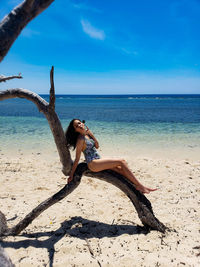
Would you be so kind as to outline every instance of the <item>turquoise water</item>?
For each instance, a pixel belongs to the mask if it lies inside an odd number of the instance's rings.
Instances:
[[[108,147],[118,146],[120,150],[134,149],[137,151],[148,151],[152,149],[178,149],[182,148],[197,153],[200,151],[200,95],[174,95],[124,96],[64,96],[57,96],[56,103],[56,110],[65,129],[71,119],[76,118],[85,119],[88,126],[95,134],[103,145],[104,149]],[[53,139],[47,122],[43,115],[39,113],[34,104],[26,100],[20,99],[5,100],[0,102],[0,132],[1,140],[0,149],[29,149],[34,150],[43,149],[56,150]],[[48,96],[43,96],[48,102]]]

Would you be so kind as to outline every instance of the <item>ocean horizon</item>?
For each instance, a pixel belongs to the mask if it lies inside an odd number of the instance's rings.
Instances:
[[[65,130],[71,119],[76,118],[84,119],[88,127],[95,133],[102,144],[102,150],[110,149],[114,145],[119,146],[119,151],[131,149],[135,149],[138,153],[143,153],[147,155],[153,150],[157,151],[159,150],[163,151],[168,149],[177,150],[184,149],[184,153],[188,154],[200,152],[200,94],[151,94],[101,95],[62,95],[58,94],[56,97],[56,111]],[[37,149],[43,147],[47,149],[55,149],[53,138],[46,119],[43,114],[41,114],[33,103],[25,99],[9,99],[0,102],[0,123],[1,149]],[[47,101],[49,100],[49,95],[39,95]]]

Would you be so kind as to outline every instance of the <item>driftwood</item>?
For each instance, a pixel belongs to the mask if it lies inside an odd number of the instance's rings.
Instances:
[[[0,234],[5,236],[8,235],[17,235],[24,229],[37,217],[45,210],[71,193],[80,183],[82,175],[84,175],[100,179],[113,184],[123,191],[131,201],[135,207],[139,217],[145,227],[149,229],[154,229],[163,232],[167,229],[154,215],[151,204],[147,198],[135,188],[133,184],[129,182],[126,178],[121,175],[110,170],[94,173],[89,170],[86,163],[80,163],[75,171],[74,178],[70,183],[66,185],[58,192],[43,202],[34,209],[21,221],[17,225],[10,229],[6,228],[6,226],[0,228],[0,229],[4,229]],[[62,170],[65,175],[68,175],[71,169],[72,163],[70,153],[66,145],[66,141],[63,129],[59,119],[55,111],[55,95],[53,77],[53,66],[50,73],[51,80],[50,99],[49,104],[37,94],[24,89],[13,89],[2,91],[0,93],[0,100],[3,100],[11,98],[25,98],[33,102],[38,107],[39,111],[43,113],[47,119],[53,135],[57,148],[62,166]]]
[[[66,140],[64,134],[64,132],[59,119],[56,113],[54,108],[55,106],[55,96],[53,78],[53,68],[52,66],[51,75],[51,80],[50,99],[50,103],[46,102],[45,100],[35,93],[32,92],[24,89],[14,89],[2,91],[0,93],[0,100],[2,100],[12,98],[25,98],[31,101],[38,107],[39,111],[43,113],[46,117],[54,137],[55,143],[56,143],[60,158],[63,168],[62,172],[66,175],[68,174],[71,168],[72,161],[71,158],[69,151],[66,147]]]
[[[12,228],[8,229],[5,215],[0,210],[0,236],[17,235],[24,229],[37,217],[45,210],[71,193],[79,184],[83,174],[89,176],[104,180],[116,186],[124,192],[130,199],[134,205],[143,224],[150,229],[155,229],[161,232],[165,232],[166,228],[154,215],[151,204],[145,196],[135,189],[134,185],[129,182],[125,177],[111,171],[105,171],[97,173],[93,173],[89,171],[85,163],[80,163],[75,172],[73,181],[65,186],[58,192],[43,202],[34,209],[22,220],[18,224]],[[71,168],[72,162],[70,154],[66,146],[66,142],[63,129],[59,119],[55,111],[55,96],[53,78],[53,67],[51,73],[51,81],[50,98],[49,103],[36,94],[27,90],[21,89],[13,89],[0,92],[0,100],[18,97],[21,98],[25,98],[33,102],[38,107],[39,111],[43,113],[47,119],[55,141],[62,165],[62,171],[67,176]],[[54,0],[25,0],[9,13],[0,23],[0,63],[8,52],[13,43],[27,24],[44,10],[49,7]],[[0,260],[1,266],[8,267],[12,267],[14,266],[6,253],[2,247],[0,247]],[[20,74],[17,76],[0,76],[0,82],[4,82],[11,79],[18,78],[22,78]]]
[[[0,24],[0,61],[1,62],[5,56],[16,39],[27,24],[38,15],[47,8],[49,7],[49,5],[55,0],[25,0],[19,5],[11,11],[8,15],[4,17]]]
[[[3,248],[0,246],[0,266],[3,267],[15,267],[15,266],[11,261],[9,257]]]
[[[18,74],[20,75],[8,76],[7,77],[3,75],[0,75],[0,82],[6,82],[7,80],[16,79],[17,78],[18,79],[22,79],[21,73]]]

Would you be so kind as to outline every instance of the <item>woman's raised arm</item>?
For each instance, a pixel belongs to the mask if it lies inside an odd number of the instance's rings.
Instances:
[[[99,144],[98,141],[90,129],[89,129],[86,125],[87,129],[86,133],[93,139],[95,143],[95,147],[98,149],[99,148]]]

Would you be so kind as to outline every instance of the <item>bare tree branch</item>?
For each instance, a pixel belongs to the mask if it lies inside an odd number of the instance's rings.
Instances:
[[[11,11],[8,15],[4,17],[0,24],[0,61],[1,62],[6,55],[13,43],[27,24],[38,15],[47,8],[49,7],[49,5],[55,0],[25,0],[19,5]]]
[[[4,232],[2,232],[2,236],[17,235],[29,225],[36,218],[44,211],[48,208],[64,198],[68,195],[75,190],[80,183],[82,175],[84,175],[103,180],[114,185],[124,192],[135,206],[137,212],[139,217],[143,224],[148,230],[153,229],[157,230],[161,232],[165,232],[166,228],[155,216],[152,209],[151,204],[147,198],[143,194],[136,190],[133,184],[129,182],[126,178],[119,174],[109,170],[96,173],[92,173],[88,168],[86,163],[80,163],[75,171],[74,178],[70,184],[66,184],[61,190],[40,204],[35,208],[22,220],[14,227],[9,229],[4,227]]]
[[[55,109],[55,94],[54,79],[54,68],[53,65],[50,73],[50,82],[51,84],[50,93],[49,108],[54,109]]]
[[[0,75],[0,82],[6,82],[8,80],[15,79],[15,78],[19,79],[23,78],[21,75],[21,73],[18,74],[20,75],[10,76],[7,77],[3,75]]]
[[[141,221],[146,228],[147,229],[152,229],[157,230],[161,232],[165,232],[166,231],[164,230],[169,229],[155,217],[150,201],[146,198],[146,196],[136,189],[134,185],[125,177],[111,170],[107,170],[96,173],[90,172],[92,171],[86,170],[88,171],[85,171],[84,175],[99,179],[112,184],[113,185],[117,187],[126,194],[126,196],[130,199],[136,210]]]
[[[3,267],[15,267],[15,266],[11,261],[8,255],[3,248],[3,247],[0,246],[0,266]]]
[[[48,102],[45,101],[45,100],[35,93],[25,89],[17,88],[15,89],[9,89],[4,91],[0,91],[0,101],[3,100],[13,98],[26,98],[26,99],[31,101],[38,107],[39,111],[44,113],[45,115],[48,110]]]
[[[65,175],[67,175],[70,171],[72,163],[71,156],[66,144],[66,140],[62,126],[58,117],[55,111],[54,106],[49,107],[49,103],[45,101],[45,100],[35,93],[25,89],[9,89],[5,91],[0,91],[0,101],[3,100],[11,98],[25,98],[33,102],[38,107],[39,111],[43,113],[47,119],[51,130],[53,134],[54,140],[56,144],[62,166],[62,170]],[[55,94],[54,90],[51,90],[51,99],[55,98]],[[52,77],[53,77],[53,69],[52,67],[51,73]]]
[[[7,224],[6,218],[4,214],[0,211],[0,236],[4,235],[2,234],[6,232],[7,232],[8,229]]]
[[[0,235],[17,235],[23,230],[37,217],[45,210],[71,193],[80,183],[82,175],[85,175],[103,180],[116,186],[126,194],[135,207],[139,217],[145,227],[150,229],[154,229],[163,232],[167,229],[155,216],[151,204],[147,198],[134,187],[134,185],[123,176],[110,170],[94,173],[89,171],[86,163],[80,163],[75,171],[74,178],[70,183],[65,186],[58,192],[40,204],[34,209],[22,220],[18,224],[9,230],[6,225],[5,217],[0,211]],[[66,176],[70,172],[72,163],[70,153],[66,145],[66,140],[62,126],[58,117],[55,111],[55,95],[53,77],[53,67],[51,70],[51,85],[50,100],[51,106],[37,94],[24,89],[12,89],[0,92],[0,101],[6,99],[19,97],[20,98],[25,98],[33,102],[44,115],[47,119],[50,127],[53,134],[62,165],[63,172]]]
[[[81,165],[79,163],[79,168],[77,169],[75,178],[70,184],[66,184],[61,190],[40,204],[27,215],[26,216],[23,220],[20,221],[17,225],[10,229],[7,229],[3,234],[4,236],[9,235],[16,235],[20,233],[23,230],[36,218],[45,210],[51,206],[64,198],[68,195],[79,185],[81,177],[80,174],[80,169],[79,171]],[[88,167],[86,166],[84,166],[84,169]]]
[[[139,217],[144,225],[148,228],[157,230],[161,232],[165,232],[166,228],[155,216],[152,209],[151,204],[145,196],[135,189],[134,185],[129,182],[125,177],[111,171],[106,171],[95,173],[89,171],[86,163],[80,163],[75,171],[74,178],[71,183],[66,185],[58,192],[40,204],[27,215],[15,226],[9,229],[7,226],[5,215],[0,211],[0,236],[15,235],[19,234],[23,230],[36,218],[45,210],[65,197],[69,194],[79,185],[83,174],[100,179],[104,180],[116,186],[124,192],[131,201],[135,207]],[[53,135],[58,151],[62,165],[62,171],[67,176],[71,168],[72,162],[71,157],[66,145],[66,141],[63,129],[59,119],[55,111],[55,95],[54,80],[53,75],[54,69],[52,66],[50,77],[51,87],[49,105],[46,101],[36,94],[30,91],[23,89],[12,89],[0,92],[0,100],[18,97],[19,98],[25,98],[33,102],[38,107],[39,111],[43,113],[47,119]],[[4,18],[0,24],[0,63],[8,52],[13,43],[27,24],[49,6],[54,0],[24,0],[21,4],[14,9]],[[7,267],[13,267],[13,265],[5,251],[0,246],[0,263]],[[18,78],[18,79],[22,78],[20,74],[17,76],[9,76],[11,77],[0,76],[0,82],[4,82],[11,79]]]

